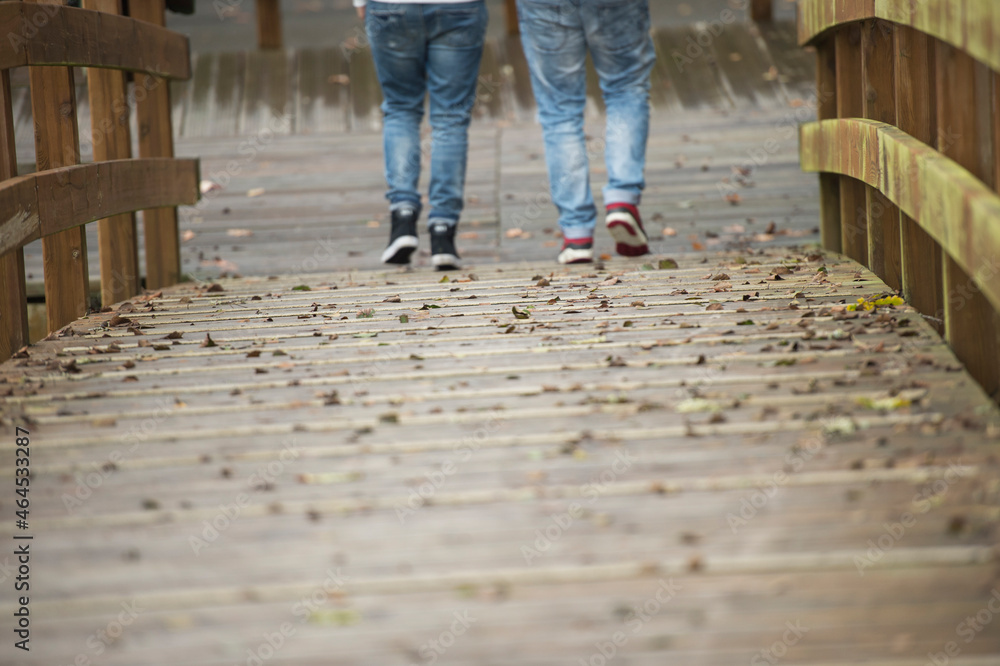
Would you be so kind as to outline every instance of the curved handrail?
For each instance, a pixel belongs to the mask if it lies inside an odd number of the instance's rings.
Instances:
[[[144,158],[117,160],[58,168],[0,181],[0,255],[34,240],[77,226],[122,213],[161,207],[196,204],[198,199],[199,164],[197,159]]]
[[[802,167],[804,171],[836,173],[858,179],[877,189],[920,225],[968,274],[995,308],[1000,309],[1000,279],[981,279],[977,274],[984,266],[995,266],[1000,252],[1000,196],[967,170],[927,145],[891,125],[864,119],[831,119],[802,125],[800,138]]]
[[[876,18],[911,27],[960,49],[1000,73],[1000,4],[993,0],[799,0],[799,41],[802,46],[811,43],[827,31],[847,23]]]
[[[29,65],[53,65],[112,68],[145,73],[169,79],[188,79],[191,74],[187,37],[157,25],[118,15],[57,5],[0,1],[0,35],[6,36],[0,51],[0,70]]]

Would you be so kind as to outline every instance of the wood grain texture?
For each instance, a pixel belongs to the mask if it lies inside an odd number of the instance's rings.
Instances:
[[[993,0],[801,0],[799,4],[799,42],[803,45],[809,44],[824,33],[846,23],[878,18],[919,30],[967,53],[996,71],[1000,71],[1000,9]]]
[[[65,67],[30,67],[32,113],[35,128],[36,166],[39,172],[78,164],[80,159],[73,69]],[[87,250],[86,235],[83,229],[74,227],[42,239],[45,280],[46,310],[49,331],[53,331],[85,314],[89,308]],[[19,208],[4,219],[8,220],[20,214]]]
[[[894,35],[895,42],[896,94],[896,119],[894,124],[902,131],[930,146],[934,146],[937,133],[936,80],[936,61],[933,39],[917,30],[904,26],[897,26]],[[900,221],[902,260],[901,274],[904,299],[929,318],[932,326],[943,335],[943,285],[942,258],[940,249],[918,223],[901,210]]]
[[[139,22],[132,18],[45,3],[3,2],[0,6],[0,25],[11,47],[0,50],[0,69],[30,65],[54,65],[115,68],[139,72],[147,72],[173,79],[187,79],[190,75],[187,37],[161,27]],[[148,2],[135,3],[140,7]]]
[[[751,19],[755,22],[767,22],[772,21],[774,17],[773,0],[752,0],[751,5]]]
[[[836,87],[837,116],[841,118],[855,118],[864,116],[863,63],[861,49],[861,29],[859,25],[848,25],[835,33]],[[844,254],[861,263],[868,264],[868,229],[866,191],[863,183],[845,176],[840,182],[841,246]]]
[[[174,153],[170,90],[164,79],[150,75],[136,76],[136,109],[139,131],[139,156],[145,158],[173,157]],[[153,289],[176,284],[180,279],[180,253],[176,208],[157,208],[145,211],[143,215],[146,267],[146,286]],[[134,18],[161,26],[165,23],[165,0],[150,0],[129,8]]]
[[[280,49],[283,45],[282,18],[279,0],[255,0],[255,6],[257,25],[258,49]]]
[[[126,159],[131,158],[130,115],[125,74],[120,70],[90,68],[87,72],[87,82],[92,130],[91,139],[94,161]],[[125,214],[98,221],[98,235],[102,303],[105,307],[124,300],[139,292],[140,287],[137,234],[134,214]],[[111,14],[121,14],[120,0],[84,0],[83,8]]]
[[[878,20],[862,21],[862,84],[864,95],[863,117],[892,125],[896,121],[895,90],[894,25]],[[868,266],[894,290],[901,290],[901,252],[898,208],[875,189],[869,187],[866,191],[866,205],[868,225]]]
[[[28,319],[26,305],[26,288],[24,254],[21,246],[6,252],[0,250],[0,360],[5,360],[28,343]],[[17,164],[10,79],[9,71],[0,71],[0,181],[4,181],[16,175]],[[5,224],[0,224],[0,247],[4,246]],[[21,230],[16,230],[12,235],[19,236]]]
[[[520,34],[517,5],[515,0],[505,0],[504,11],[505,11],[506,33],[509,36],[515,36]]]
[[[1000,216],[994,213],[990,231],[992,239],[981,238],[974,227],[964,240],[968,243],[983,242],[976,257],[959,256],[946,246],[948,256],[943,258],[946,338],[990,396],[1000,393],[1000,304],[993,291],[1000,289],[996,251],[1000,246],[996,221]],[[989,90],[984,90],[977,75],[977,64],[971,55],[947,44],[938,44],[936,48],[938,150],[970,173],[992,196],[997,197],[982,159],[982,146],[990,142],[981,135],[978,116],[979,104],[990,97]],[[942,211],[950,220],[969,221],[969,213],[954,207],[959,202],[954,200]],[[980,219],[978,225],[974,221],[970,226],[982,228],[986,221]],[[952,234],[962,236],[962,229],[953,229]]]

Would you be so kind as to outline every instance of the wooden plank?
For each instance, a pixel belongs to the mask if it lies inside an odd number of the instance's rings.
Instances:
[[[864,92],[862,84],[861,28],[857,25],[849,25],[839,30],[835,35],[836,89],[837,114],[839,118],[862,117],[864,112]],[[845,255],[863,264],[868,261],[868,228],[865,185],[850,177],[842,177],[840,182],[841,248]]]
[[[895,42],[896,94],[896,127],[929,146],[934,146],[937,133],[936,112],[936,87],[934,43],[930,37],[906,26],[897,26],[894,35]],[[909,215],[900,211],[900,234],[902,255],[901,278],[904,299],[921,313],[929,317],[930,324],[943,335],[943,280],[941,251],[931,237]]]
[[[752,0],[751,9],[751,19],[755,22],[769,22],[773,20],[773,0]]]
[[[945,333],[949,344],[988,394],[996,397],[1000,392],[1000,300],[993,296],[988,301],[981,290],[987,290],[988,296],[1000,282],[996,278],[997,268],[994,257],[977,253],[975,258],[969,256],[959,257],[946,246],[948,256],[944,257]],[[980,155],[981,138],[977,134],[977,97],[988,93],[977,89],[976,64],[971,56],[947,44],[938,44],[936,49],[937,69],[937,83],[938,149],[974,175],[983,176]],[[991,249],[995,253],[1000,244],[997,240],[995,218],[993,224],[994,238],[984,249]],[[951,216],[959,222],[963,219],[962,211],[954,210]],[[985,282],[980,275],[987,270],[992,279]]]
[[[821,235],[823,246],[831,251],[839,253],[843,251],[842,243],[840,177],[834,174],[819,174],[820,184],[820,205]],[[816,72],[817,115],[819,120],[833,119],[837,117],[836,50],[836,43],[834,39],[826,39],[817,45]]]
[[[255,5],[257,24],[258,48],[263,49],[281,49],[283,44],[282,20],[279,0],[255,0]]]
[[[938,39],[969,54],[996,71],[1000,70],[1000,51],[997,40],[1000,35],[1000,14],[993,0],[924,0],[905,2],[898,0],[799,0],[799,42],[803,45],[809,44],[824,33],[842,24],[877,18],[913,28]]]
[[[520,34],[518,15],[516,0],[505,0],[504,8],[505,12],[506,28],[506,34],[509,36],[515,36]]]
[[[862,22],[862,84],[864,92],[864,118],[891,124],[896,122],[893,25],[876,19]],[[888,286],[897,291],[901,289],[901,255],[899,221],[899,209],[873,187],[866,188],[866,215],[868,222],[868,265]]]
[[[138,75],[135,84],[136,109],[139,133],[139,155],[144,158],[174,157],[170,94],[170,87],[164,84],[164,79],[150,75]],[[178,224],[176,208],[154,208],[143,212],[146,265],[146,288],[157,289],[177,283],[181,274]],[[131,15],[138,20],[161,26],[165,23],[165,0],[150,0],[146,2],[130,4]],[[183,52],[187,60],[187,48]]]
[[[28,318],[27,314],[24,257],[23,249],[19,246],[8,252],[0,252],[0,361],[5,360],[22,347],[28,344]],[[3,70],[0,74],[0,183],[17,175],[16,140],[13,119],[13,109],[9,71]],[[0,238],[5,233],[0,228]]]
[[[32,95],[32,111],[35,128],[36,164],[39,171],[79,164],[79,140],[76,114],[75,91],[72,68],[62,67],[31,67],[29,71]],[[84,228],[72,228],[42,239],[48,331],[54,331],[84,315],[89,308],[87,250],[86,234]]]
[[[116,68],[139,72],[146,72],[173,79],[184,79],[190,76],[187,37],[161,27],[139,23],[130,18],[68,7],[48,2],[5,2],[0,5],[0,24],[12,47],[0,52],[0,69],[29,65],[56,65]]]
[[[351,105],[350,127],[352,131],[377,130],[381,128],[381,115],[379,111],[379,107],[382,101],[382,93],[377,77],[374,63],[370,49],[354,49],[348,53],[348,64],[350,85]]]
[[[131,158],[130,119],[125,74],[118,70],[90,68],[87,73],[92,131],[93,159],[99,161]],[[123,301],[140,291],[140,281],[138,255],[138,243],[134,214],[129,213],[98,221],[98,235],[102,304],[106,306]],[[82,7],[111,14],[119,14],[121,10],[120,0],[84,0]]]
[[[700,31],[693,28],[671,28],[662,28],[657,32],[658,52],[662,54],[668,54],[666,65],[673,84],[673,88],[685,109],[695,110],[708,109],[732,109],[732,103],[727,94],[720,84],[718,66],[713,57],[707,57],[715,54],[711,49],[711,41],[705,46],[706,37],[711,38],[711,34],[706,29]],[[698,41],[699,35],[703,41]]]

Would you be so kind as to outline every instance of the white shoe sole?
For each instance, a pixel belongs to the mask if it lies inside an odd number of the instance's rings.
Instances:
[[[580,249],[568,248],[561,251],[558,257],[558,262],[561,264],[588,263],[592,262],[594,256],[593,249]]]
[[[459,257],[453,254],[437,254],[432,256],[431,260],[434,267],[440,270],[444,270],[459,269]]]
[[[404,264],[409,263],[410,257],[418,246],[418,237],[408,235],[399,237],[386,248],[381,257],[382,263],[395,264]]]

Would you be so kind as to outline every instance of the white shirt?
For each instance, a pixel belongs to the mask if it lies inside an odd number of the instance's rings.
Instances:
[[[452,3],[473,2],[478,0],[391,0],[394,2],[410,4],[423,4],[446,3]],[[354,7],[363,7],[367,5],[367,0],[353,0]]]

